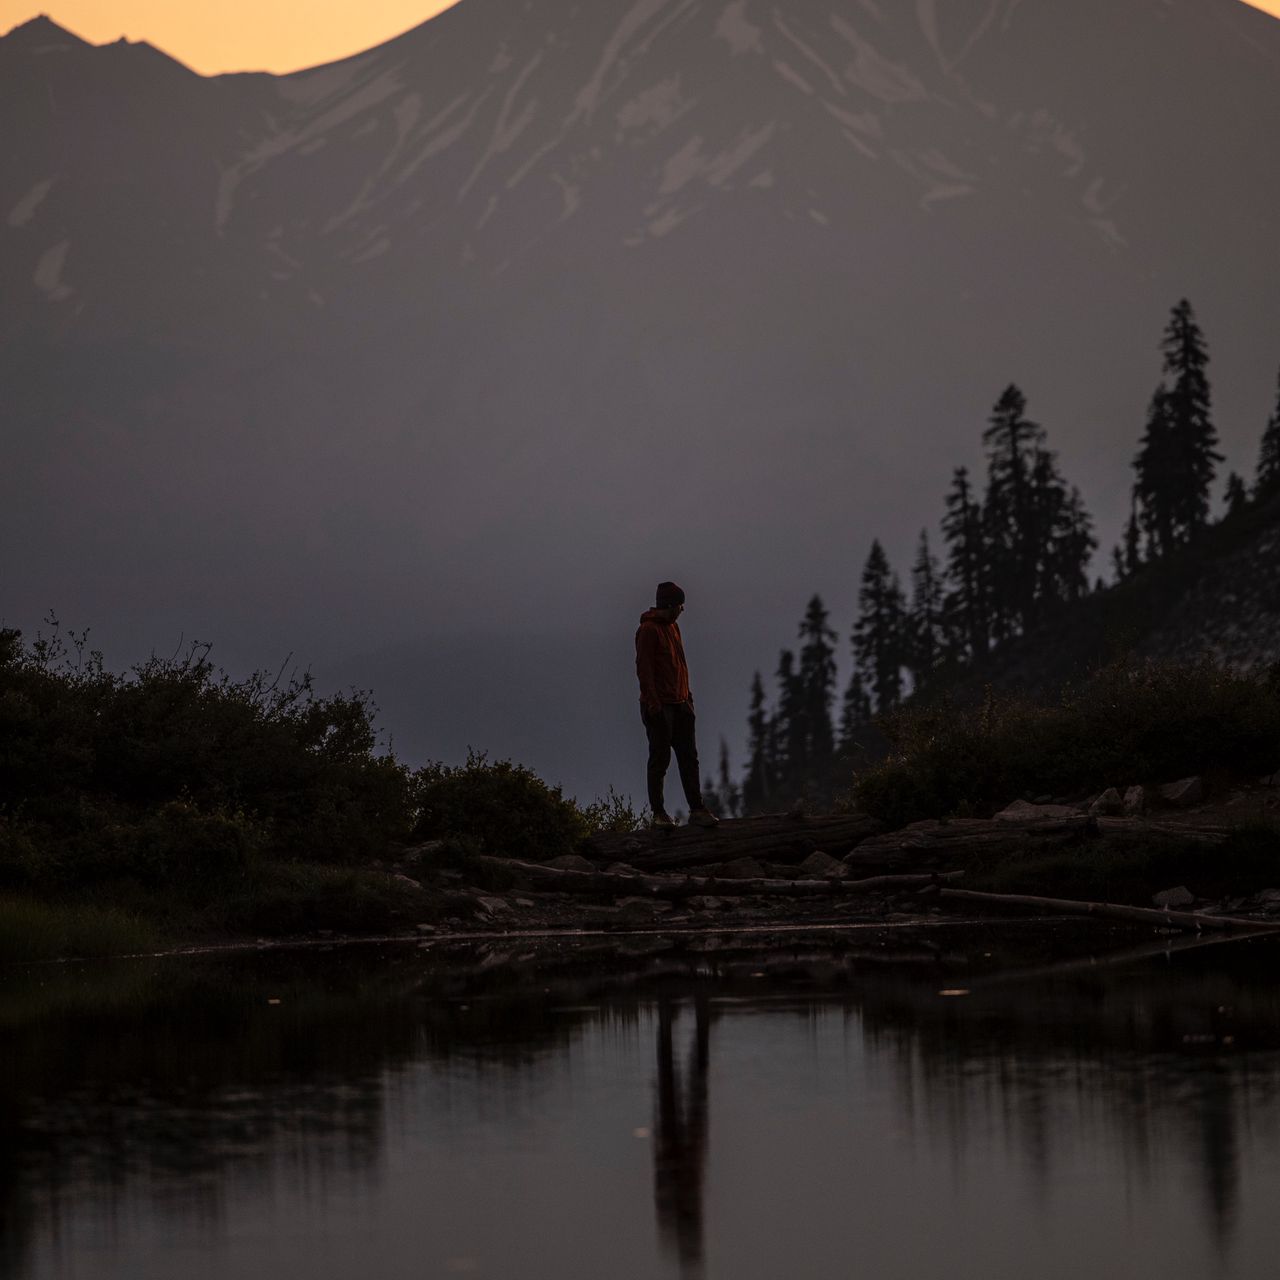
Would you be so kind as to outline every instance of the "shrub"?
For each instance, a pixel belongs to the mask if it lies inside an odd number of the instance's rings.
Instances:
[[[1049,706],[1014,696],[988,695],[980,709],[946,703],[900,711],[880,722],[891,748],[888,758],[856,777],[852,794],[858,807],[894,825],[929,817],[984,815],[1023,794],[1083,794],[1110,786],[1162,782],[1195,773],[1262,774],[1280,765],[1280,685],[1272,675],[1250,676],[1204,661],[1189,665],[1157,663],[1111,665]]]
[[[307,674],[283,679],[262,672],[236,682],[209,663],[208,646],[193,645],[183,657],[149,659],[124,676],[105,671],[99,654],[85,652],[84,634],[65,643],[56,624],[53,634],[25,645],[17,631],[0,631],[0,884],[72,883],[123,875],[149,883],[208,880],[242,872],[257,856],[352,863],[384,853],[393,842],[407,838],[414,821],[412,780],[408,769],[376,750],[373,705],[366,693],[317,696]]]
[[[586,818],[573,802],[564,798],[560,788],[549,786],[529,769],[506,760],[490,762],[485,754],[472,751],[464,766],[430,765],[416,774],[419,821],[414,835],[421,840],[464,836],[474,838],[485,852],[522,859],[541,860],[572,851],[592,830]]]

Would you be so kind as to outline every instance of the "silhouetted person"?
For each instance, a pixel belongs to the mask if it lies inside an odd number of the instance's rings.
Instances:
[[[684,608],[685,592],[673,582],[661,582],[656,591],[656,606],[642,614],[636,636],[636,665],[639,682],[641,714],[648,738],[647,788],[653,827],[669,828],[675,825],[665,810],[664,793],[665,776],[674,750],[692,824],[714,828],[719,820],[706,809],[702,798],[695,735],[695,716],[678,619]]]
[[[655,1134],[655,1200],[660,1236],[679,1258],[682,1276],[694,1278],[703,1274],[703,1188],[708,1128],[709,1013],[705,994],[695,998],[695,1028],[687,1090],[683,1090],[680,1071],[675,1059],[673,1040],[674,1008],[666,997],[659,999],[658,1017],[657,1090]]]

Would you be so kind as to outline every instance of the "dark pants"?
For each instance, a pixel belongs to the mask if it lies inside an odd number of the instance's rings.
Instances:
[[[660,711],[650,714],[641,713],[649,744],[647,772],[649,806],[655,815],[664,813],[664,780],[674,748],[684,794],[691,810],[701,808],[703,804],[695,739],[695,715],[691,703],[664,704]]]

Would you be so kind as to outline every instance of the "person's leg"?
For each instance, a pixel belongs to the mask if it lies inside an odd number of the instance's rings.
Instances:
[[[675,751],[682,787],[691,812],[704,807],[701,789],[695,734],[695,715],[691,706],[684,704],[669,708],[673,712],[672,721],[671,744]]]
[[[665,707],[650,716],[641,712],[649,744],[647,767],[647,787],[650,808],[655,818],[665,813],[664,800],[664,779],[670,763],[672,747],[670,718],[666,713],[669,709]]]

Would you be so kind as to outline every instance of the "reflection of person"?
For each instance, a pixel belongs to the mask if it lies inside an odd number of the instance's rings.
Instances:
[[[647,770],[648,796],[654,828],[672,828],[675,824],[665,811],[663,782],[674,750],[692,825],[715,827],[719,821],[706,808],[702,800],[695,736],[695,713],[678,619],[684,608],[685,594],[674,582],[662,582],[657,587],[656,606],[642,614],[636,636],[636,668],[639,681],[641,712],[649,743]]]
[[[700,993],[694,1001],[695,1025],[687,1090],[682,1090],[680,1072],[675,1059],[673,1040],[674,1011],[670,1000],[661,998],[658,1010],[657,1109],[655,1128],[655,1200],[659,1229],[665,1244],[677,1254],[683,1277],[701,1276],[703,1263],[703,1187],[707,1145],[708,1082],[710,1021],[706,995]]]

